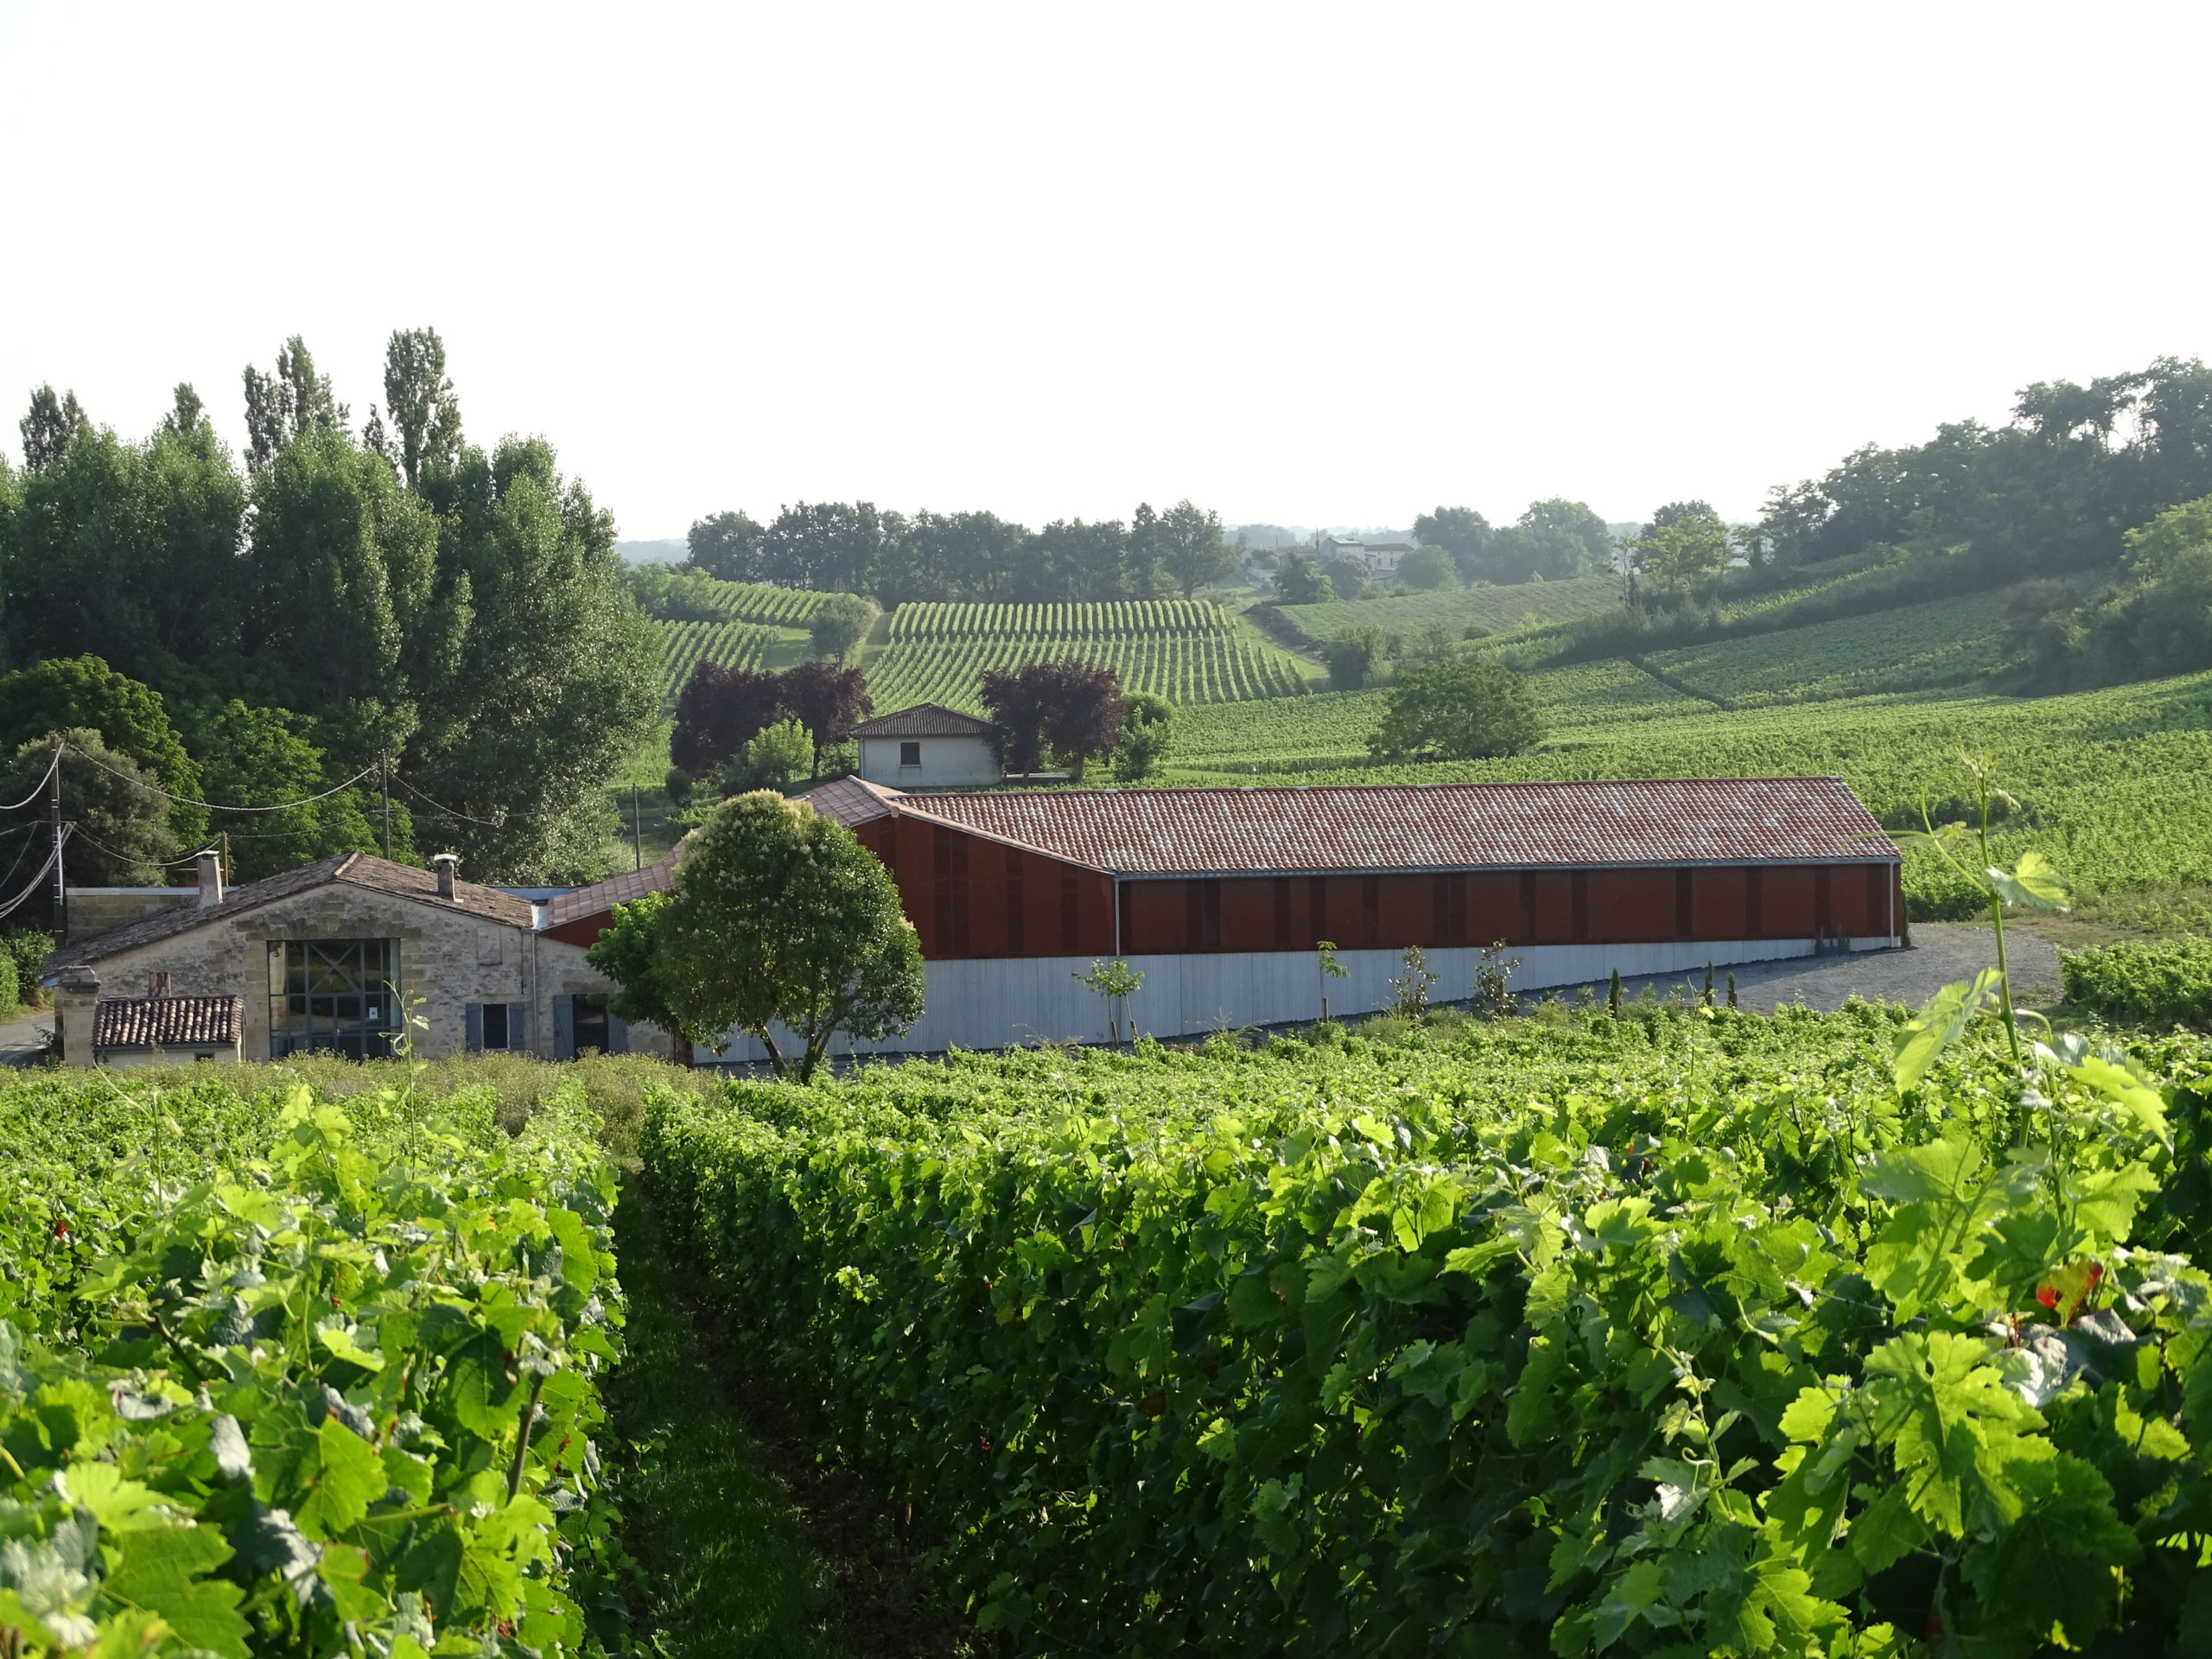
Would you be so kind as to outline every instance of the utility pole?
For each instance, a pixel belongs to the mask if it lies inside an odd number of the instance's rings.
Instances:
[[[389,767],[388,754],[379,753],[379,774],[382,804],[382,855],[388,861],[391,855],[391,805],[389,791]]]
[[[49,775],[48,804],[53,849],[52,874],[52,907],[56,934],[67,938],[67,894],[63,858],[64,827],[61,817],[61,741],[56,737],[53,765]]]
[[[219,842],[220,853],[219,871],[223,887],[226,892],[233,884],[229,833],[226,830],[220,832]]]
[[[642,870],[642,849],[640,823],[639,786],[633,782],[632,792],[632,798],[633,868]]]

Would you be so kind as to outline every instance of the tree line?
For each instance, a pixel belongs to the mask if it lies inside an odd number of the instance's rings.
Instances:
[[[1153,598],[1179,593],[1185,598],[1237,569],[1236,553],[1224,540],[1218,514],[1184,499],[1160,512],[1141,503],[1128,520],[1057,520],[1035,531],[987,512],[899,513],[865,503],[799,503],[785,506],[765,525],[741,512],[721,512],[695,522],[689,530],[686,568],[719,579],[872,596],[886,607],[912,601],[1058,602]]]
[[[487,448],[467,441],[439,335],[429,329],[395,331],[387,346],[383,399],[358,429],[300,339],[288,340],[270,369],[244,372],[247,445],[242,465],[216,435],[196,391],[181,385],[157,430],[136,442],[94,423],[73,395],[40,387],[21,423],[24,467],[0,466],[0,650],[19,675],[75,663],[0,711],[0,738],[11,752],[60,725],[99,732],[169,793],[240,805],[302,798],[388,761],[401,802],[388,816],[371,784],[288,823],[230,823],[241,876],[349,848],[380,847],[389,820],[396,854],[410,856],[416,827],[484,878],[545,881],[596,878],[614,822],[604,786],[655,721],[658,639],[623,589],[612,520],[541,437],[506,436]],[[96,716],[118,680],[140,689],[175,736],[174,748],[110,733]],[[189,814],[169,828],[180,842],[207,833]]]

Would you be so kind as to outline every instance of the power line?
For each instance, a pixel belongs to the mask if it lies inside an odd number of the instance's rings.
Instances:
[[[60,760],[58,746],[49,762],[49,767],[31,792],[24,800],[0,808],[0,811],[10,811],[21,809],[34,803],[46,788]]]
[[[321,793],[300,800],[272,805],[250,806],[225,805],[181,798],[111,767],[75,746],[67,746],[80,758],[106,772],[174,803],[210,810],[239,812],[272,812],[287,810],[322,800],[347,790],[378,770],[374,766],[367,767],[340,785]]]
[[[499,830],[506,827],[503,823],[495,823],[472,817],[439,804],[412,786],[404,777],[394,772],[391,776],[403,789],[433,810],[448,817],[486,828]]]
[[[0,908],[0,919],[4,919],[34,896],[60,855],[60,847],[57,844],[48,854],[45,862],[31,880],[28,886]],[[66,842],[73,832],[73,826],[65,826],[61,839]]]

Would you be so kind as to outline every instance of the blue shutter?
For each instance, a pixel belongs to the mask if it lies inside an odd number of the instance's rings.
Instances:
[[[609,1012],[607,1016],[607,1052],[610,1054],[623,1054],[630,1052],[627,1024]]]
[[[569,1062],[577,1058],[575,1029],[575,996],[567,995],[560,995],[554,997],[552,1003],[554,1027],[554,1059]]]
[[[474,1053],[482,1052],[483,1037],[482,1022],[482,1004],[472,1002],[465,1005],[465,1048],[467,1052]]]
[[[527,1003],[514,1002],[507,1005],[508,1014],[508,1048],[511,1052],[530,1052],[527,1029]]]

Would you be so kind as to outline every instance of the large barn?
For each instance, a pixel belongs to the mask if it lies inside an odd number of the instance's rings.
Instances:
[[[1521,961],[1512,982],[1525,989],[1802,955],[1898,945],[1904,928],[1897,851],[1846,784],[1832,777],[1331,787],[910,793],[849,778],[814,790],[804,798],[851,828],[893,873],[928,966],[926,1014],[906,1037],[860,1052],[918,1052],[1106,1037],[1113,1009],[1075,977],[1098,959],[1122,958],[1145,976],[1124,1012],[1137,1030],[1164,1036],[1316,1018],[1325,995],[1334,1014],[1386,1007],[1405,945],[1423,948],[1442,999],[1467,996],[1483,947],[1502,940]],[[1332,941],[1347,977],[1325,978],[1316,956],[1319,941]],[[763,1058],[753,1039],[738,1037],[720,1058]],[[562,918],[596,931],[577,894]]]

